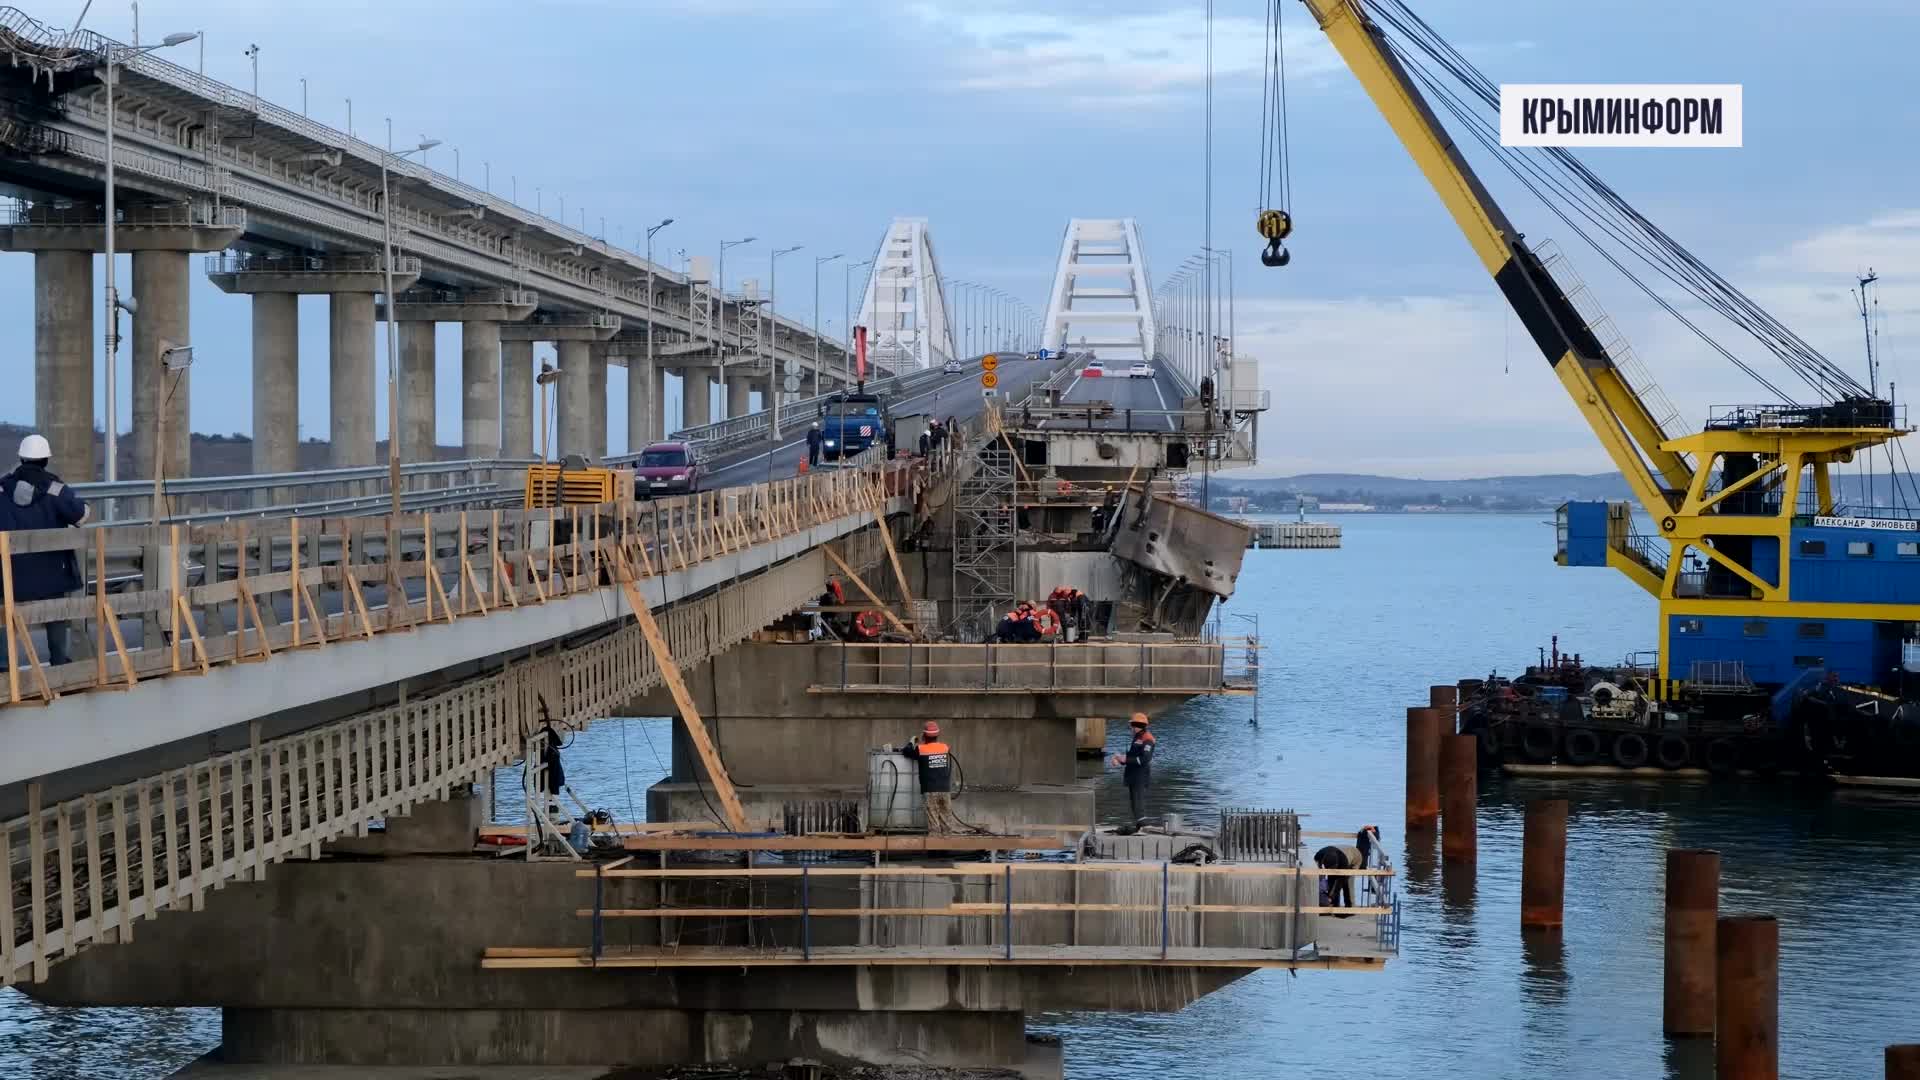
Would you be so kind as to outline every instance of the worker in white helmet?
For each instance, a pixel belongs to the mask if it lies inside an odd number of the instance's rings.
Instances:
[[[50,470],[51,450],[45,437],[31,433],[20,442],[17,467],[0,478],[0,531],[47,529],[78,527],[88,518],[88,509],[75,492]],[[60,598],[82,587],[74,550],[12,554],[13,599],[18,602]],[[58,666],[69,661],[68,624],[65,620],[44,622],[47,638],[46,663]]]

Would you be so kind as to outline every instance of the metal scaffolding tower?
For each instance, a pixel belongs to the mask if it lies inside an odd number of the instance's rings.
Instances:
[[[1017,524],[1015,506],[1016,463],[1005,439],[995,437],[980,450],[975,466],[960,484],[954,503],[953,593],[955,600],[954,631],[963,638],[981,640],[991,633],[1000,615],[1011,608],[1015,595],[1015,568],[1017,560]]]

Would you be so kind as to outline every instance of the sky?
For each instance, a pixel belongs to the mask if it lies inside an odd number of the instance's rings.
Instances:
[[[438,137],[428,163],[462,177],[534,204],[631,248],[642,226],[673,216],[654,253],[714,254],[721,239],[760,238],[728,253],[728,281],[765,276],[772,247],[805,246],[781,261],[781,313],[812,319],[812,256],[869,257],[893,216],[926,216],[944,277],[986,282],[1044,309],[1064,223],[1073,216],[1137,218],[1154,267],[1173,268],[1206,243],[1203,7],[1145,0],[577,0],[528,7],[508,2],[149,0],[139,7],[142,40],[205,28],[205,72],[243,89],[253,84],[246,46],[257,43],[261,95],[300,109],[326,121],[371,139]],[[1263,1],[1215,0],[1212,246],[1232,251],[1236,350],[1255,357],[1274,406],[1262,421],[1259,475],[1339,471],[1445,478],[1608,469],[1609,463],[1408,157],[1299,3],[1285,2],[1294,239],[1290,267],[1262,268],[1252,221],[1259,202]],[[1920,7],[1909,0],[1833,0],[1819,7],[1766,0],[1544,4],[1512,0],[1412,0],[1424,19],[1498,82],[1738,82],[1745,87],[1745,146],[1735,149],[1585,150],[1580,156],[1641,210],[1855,375],[1864,377],[1861,330],[1848,290],[1866,266],[1880,272],[1885,378],[1920,362],[1920,112],[1911,108]],[[1474,158],[1517,227],[1534,242],[1557,238],[1691,427],[1713,406],[1766,400],[1768,395],[1611,272],[1544,208]],[[200,432],[247,432],[251,426],[249,310],[195,274],[193,424]],[[17,254],[0,259],[0,356],[14,388],[32,383],[32,264]],[[302,434],[326,432],[326,300],[302,299]],[[439,331],[440,441],[458,442],[458,327]],[[133,13],[117,0],[98,0],[86,25],[128,41]],[[821,320],[842,333],[842,260],[820,276]],[[1714,335],[1771,375],[1780,368],[1737,329],[1714,323]],[[624,371],[610,377],[612,450],[624,448]],[[81,0],[21,5],[50,25],[67,25]],[[30,395],[0,395],[0,419],[31,422]],[[197,43],[172,50],[176,63],[199,64]]]

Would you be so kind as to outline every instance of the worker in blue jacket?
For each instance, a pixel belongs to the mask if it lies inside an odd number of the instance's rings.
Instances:
[[[1128,790],[1130,804],[1131,820],[1136,826],[1146,817],[1147,798],[1150,790],[1152,762],[1156,745],[1155,738],[1149,730],[1149,718],[1143,713],[1135,712],[1129,720],[1132,738],[1126,753],[1111,756],[1111,764],[1123,767],[1123,780]]]
[[[0,532],[77,527],[87,519],[89,510],[75,492],[50,470],[51,445],[40,434],[30,434],[20,442],[18,467],[0,478]],[[13,598],[18,602],[63,598],[82,586],[74,551],[54,551],[11,555]],[[56,666],[69,662],[68,622],[64,620],[44,622],[47,638],[46,663]]]

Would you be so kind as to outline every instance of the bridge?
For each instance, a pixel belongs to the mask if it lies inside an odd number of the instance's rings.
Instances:
[[[104,38],[54,31],[0,10],[11,95],[0,106],[0,184],[19,201],[0,246],[36,258],[36,420],[71,476],[94,476],[92,256],[113,240],[133,257],[134,475],[75,485],[99,512],[85,529],[0,534],[6,663],[0,717],[0,980],[54,1003],[223,1005],[227,1060],[280,1064],[446,1064],[759,1061],[795,1053],[883,1063],[902,1044],[940,1063],[1028,1067],[1023,1013],[1034,1008],[1172,1009],[1258,968],[1375,970],[1398,950],[1391,869],[1357,869],[1359,906],[1326,907],[1292,810],[1245,812],[1125,836],[1095,826],[1093,791],[1073,767],[1084,721],[1252,690],[1209,616],[1237,575],[1245,529],[1191,504],[1192,475],[1252,460],[1264,394],[1168,343],[1134,222],[1073,221],[1060,251],[1060,282],[1030,341],[1013,319],[982,335],[941,275],[926,220],[900,217],[885,228],[860,308],[872,345],[864,386],[885,399],[899,448],[809,470],[802,427],[861,374],[839,343],[769,312],[753,282],[732,294],[700,259],[679,273],[386,151]],[[216,285],[253,303],[254,473],[191,476],[186,406],[187,280],[196,251]],[[647,822],[611,822],[566,804],[558,734],[631,715],[674,717],[672,772],[647,792]],[[964,754],[964,836],[931,831],[888,745],[935,712]],[[295,470],[298,295],[330,296],[330,463]],[[668,434],[692,444],[705,472],[697,493],[640,499],[626,456],[608,455],[607,365],[629,367],[629,448]],[[555,451],[613,473],[610,488],[556,502],[534,480],[534,342],[557,348]],[[436,461],[434,325],[463,324],[461,460]],[[1014,603],[1068,583],[1102,599],[1040,642],[998,641],[993,628]],[[397,469],[375,464],[374,332],[382,319],[395,340]],[[25,602],[14,594],[14,556],[71,552],[85,583],[76,596]],[[727,385],[721,418],[696,388],[677,422],[660,408],[670,371],[696,386]],[[1122,348],[1154,371],[1088,374]],[[1094,262],[1123,267],[1125,298],[1095,282]],[[475,1037],[475,1024],[545,1032],[510,1042]],[[48,633],[69,633],[75,658],[51,664]],[[494,775],[517,764],[523,786],[500,800]],[[98,66],[109,50],[122,62],[110,93]],[[922,452],[914,437],[937,417],[946,431]],[[617,973],[636,967],[658,975],[642,990]],[[846,586],[848,605],[822,600],[829,579]],[[111,126],[116,199],[103,185]],[[1198,844],[1218,865],[1176,862]],[[726,972],[761,969],[751,988]]]

